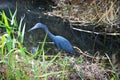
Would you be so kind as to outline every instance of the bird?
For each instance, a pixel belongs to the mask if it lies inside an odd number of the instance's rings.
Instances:
[[[60,50],[70,54],[71,55],[75,55],[75,52],[72,45],[71,44],[67,39],[61,36],[57,36],[51,33],[48,28],[45,24],[38,22],[40,23],[36,23],[33,27],[28,30],[28,32],[29,32],[36,29],[43,29],[45,32],[55,44],[58,50]]]

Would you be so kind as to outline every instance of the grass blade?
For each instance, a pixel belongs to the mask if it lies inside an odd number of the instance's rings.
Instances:
[[[21,42],[22,44],[24,40],[25,28],[26,24],[24,24],[22,31]]]
[[[34,76],[37,77],[45,77],[53,75],[56,75],[64,72],[65,71],[60,71],[58,72],[53,72],[44,74],[39,76]]]

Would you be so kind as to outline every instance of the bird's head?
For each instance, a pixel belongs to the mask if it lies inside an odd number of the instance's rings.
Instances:
[[[46,25],[45,25],[41,23],[36,23],[38,24],[35,24],[32,28],[28,30],[28,32],[34,30],[34,29],[43,28],[41,29],[47,28]]]

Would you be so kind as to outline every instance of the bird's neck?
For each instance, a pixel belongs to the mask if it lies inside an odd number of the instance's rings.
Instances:
[[[48,29],[47,27],[45,30],[45,31],[49,37],[53,40],[55,36],[55,35],[52,34]]]

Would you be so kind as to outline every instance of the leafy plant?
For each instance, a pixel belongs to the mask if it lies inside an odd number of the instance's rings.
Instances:
[[[22,45],[24,38],[25,26],[25,22],[24,25],[22,31],[20,30],[22,27],[21,28],[23,18],[21,18],[21,22],[18,24],[20,25],[18,25],[16,17],[17,12],[17,8],[13,14],[12,13],[12,12],[9,8],[10,17],[7,17],[5,11],[0,12],[1,13],[0,15],[2,19],[0,21],[0,27],[4,28],[6,31],[7,32],[2,35],[1,36],[1,50],[0,48],[1,53],[0,54],[2,57],[1,63],[4,63],[8,68],[7,74],[5,79],[15,79],[20,80],[23,75],[22,76],[23,72],[22,70],[21,72],[19,67],[18,65],[17,67],[18,63],[15,59],[15,55],[20,55],[26,59],[27,56],[25,54],[26,50]],[[19,29],[18,39],[17,37],[16,39],[16,31]],[[20,37],[20,41],[19,39]]]

